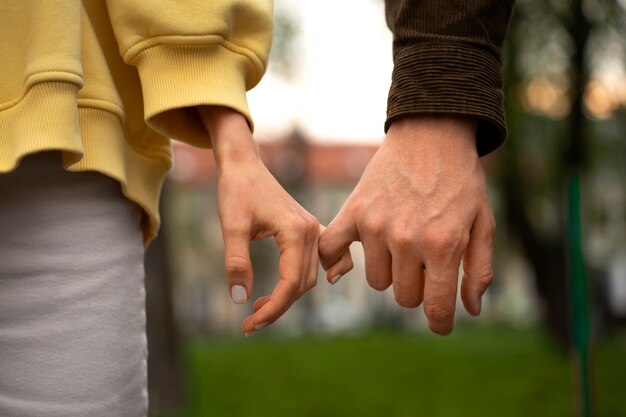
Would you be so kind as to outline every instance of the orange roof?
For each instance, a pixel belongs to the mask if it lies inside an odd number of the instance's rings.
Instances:
[[[308,183],[331,184],[353,184],[359,179],[365,167],[377,149],[379,145],[323,145],[310,143],[298,138],[291,138],[286,140],[260,144],[261,156],[269,170],[282,182],[295,182],[300,181]],[[214,185],[215,167],[212,151],[204,149],[199,149],[177,142],[173,142],[174,165],[168,179],[176,184],[193,185]]]

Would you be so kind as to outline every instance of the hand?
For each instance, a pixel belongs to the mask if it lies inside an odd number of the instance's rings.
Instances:
[[[217,185],[218,209],[225,247],[225,268],[232,300],[241,305],[250,299],[253,287],[253,276],[249,250],[249,241],[273,236],[280,252],[278,285],[270,296],[259,297],[253,306],[255,313],[245,319],[243,325],[243,332],[248,335],[276,321],[304,293],[316,285],[319,259],[318,252],[318,239],[322,229],[317,220],[296,202],[280,185],[263,164],[245,118],[233,110],[222,107],[202,107],[199,111],[210,135],[217,167]],[[346,273],[345,266],[352,266],[348,253],[338,263],[339,272]]]
[[[481,297],[492,280],[492,252],[495,223],[488,199],[484,176],[476,150],[475,136],[477,123],[469,119],[423,115],[396,120],[390,128],[383,143],[368,165],[356,187],[338,214],[322,235],[319,243],[322,266],[334,265],[352,242],[361,240],[365,257],[366,279],[371,287],[382,291],[392,284],[396,301],[403,307],[417,307],[423,302],[430,329],[436,333],[444,335],[452,332],[455,309],[459,269],[462,258],[464,271],[461,287],[461,298],[466,310],[474,316],[480,313]]]

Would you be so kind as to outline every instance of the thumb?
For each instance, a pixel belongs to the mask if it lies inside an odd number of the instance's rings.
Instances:
[[[249,300],[252,292],[253,282],[253,274],[249,250],[250,234],[248,230],[244,228],[231,228],[223,226],[223,235],[225,250],[225,269],[229,291],[232,299],[237,304],[243,304]]]
[[[352,242],[360,240],[356,225],[351,217],[340,212],[331,222],[321,235],[318,246],[319,250],[320,260],[325,270],[327,270],[341,260],[347,251],[349,257],[349,247]]]

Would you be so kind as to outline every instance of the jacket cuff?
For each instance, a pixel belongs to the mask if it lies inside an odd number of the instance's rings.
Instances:
[[[394,53],[394,68],[391,87],[388,98],[387,119],[385,123],[385,133],[396,119],[414,114],[425,113],[455,115],[478,119],[477,142],[478,155],[485,155],[500,146],[506,138],[506,130],[501,73],[502,67],[501,61],[490,52],[475,46],[464,44],[454,44],[434,41],[398,48]]]
[[[133,63],[137,67],[141,81],[144,104],[144,116],[147,123],[154,129],[165,136],[182,141],[193,146],[206,148],[210,147],[210,139],[197,110],[197,106],[216,105],[232,108],[245,116],[252,131],[253,124],[246,98],[247,80],[259,71],[248,57],[233,51],[218,43],[199,45],[185,45],[161,44],[147,48],[138,54]]]

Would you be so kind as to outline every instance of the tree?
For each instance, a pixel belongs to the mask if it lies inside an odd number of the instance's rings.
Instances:
[[[538,294],[543,302],[545,322],[552,335],[563,346],[571,345],[570,318],[570,306],[568,302],[567,259],[567,178],[572,169],[587,173],[596,151],[601,122],[595,120],[588,96],[594,79],[603,69],[607,55],[602,47],[610,43],[612,31],[623,32],[624,9],[615,2],[570,0],[563,1],[519,0],[512,22],[506,52],[506,86],[508,123],[510,140],[502,152],[498,187],[502,194],[504,226],[512,240],[516,241],[532,269]]]

